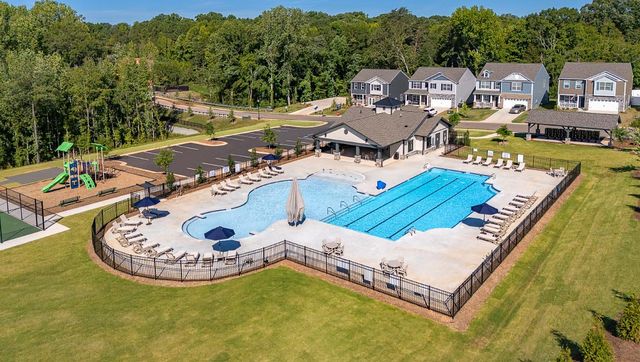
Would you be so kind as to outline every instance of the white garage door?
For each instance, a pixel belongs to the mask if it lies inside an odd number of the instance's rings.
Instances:
[[[613,113],[618,113],[618,102],[616,101],[612,101],[600,100],[598,101],[589,101],[588,106],[588,110],[591,111],[595,111]]]
[[[528,108],[528,102],[527,100],[517,99],[509,99],[505,98],[503,101],[503,109],[511,109],[514,105],[519,104],[521,104]]]
[[[451,108],[452,106],[452,101],[448,99],[432,98],[431,101],[431,107],[436,108]]]

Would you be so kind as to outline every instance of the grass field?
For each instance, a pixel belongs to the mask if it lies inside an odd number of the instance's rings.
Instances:
[[[497,111],[496,109],[487,109],[473,108],[469,108],[465,113],[463,116],[461,113],[461,120],[464,121],[482,121]]]
[[[543,156],[582,159],[584,177],[581,184],[501,283],[495,289],[466,332],[456,332],[447,327],[362,296],[320,280],[283,268],[274,269],[213,285],[187,288],[173,288],[143,285],[113,276],[94,264],[86,253],[92,212],[64,219],[63,223],[73,230],[40,241],[0,252],[0,323],[0,343],[3,347],[3,359],[14,360],[98,360],[109,359],[312,360],[480,360],[484,361],[525,360],[544,361],[554,359],[559,351],[557,336],[580,343],[590,326],[592,309],[613,319],[622,308],[624,302],[616,297],[616,292],[640,292],[640,247],[637,241],[640,225],[634,218],[632,206],[637,205],[640,182],[631,178],[628,166],[639,163],[633,156],[619,151],[590,147],[526,141],[511,137],[504,147],[490,140],[473,141],[474,146]]]
[[[288,106],[275,107],[272,112],[283,113],[289,113],[297,111],[305,108],[309,106],[309,104],[303,103],[295,103]]]
[[[460,129],[456,128],[456,132],[457,131],[459,136],[463,136],[466,131],[469,131],[469,136],[472,137],[480,137],[489,135],[495,133],[495,131],[484,130],[470,129]]]
[[[34,233],[40,231],[38,228],[24,222],[17,218],[11,216],[3,212],[0,212],[0,241],[7,241],[16,238]]]
[[[512,122],[513,123],[523,123],[527,121],[528,117],[528,112],[526,111],[517,116]]]

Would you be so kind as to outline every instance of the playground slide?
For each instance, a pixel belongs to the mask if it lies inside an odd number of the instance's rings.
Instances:
[[[42,192],[46,193],[50,191],[51,188],[58,184],[62,184],[68,179],[68,175],[66,172],[62,172],[50,183],[44,187],[42,188]]]
[[[90,190],[96,187],[96,186],[93,180],[90,175],[86,174],[81,174],[79,177],[81,181],[85,184],[85,187],[89,190]]]

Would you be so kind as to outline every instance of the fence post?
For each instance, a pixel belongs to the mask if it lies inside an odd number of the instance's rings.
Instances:
[[[130,256],[130,271],[131,275],[135,275],[133,271],[133,262],[132,257],[133,257],[131,253]]]
[[[116,269],[115,262],[115,249],[111,248],[110,247],[112,254],[112,265],[114,269]]]
[[[351,281],[351,261],[349,258],[348,263],[348,273],[349,281]]]
[[[375,281],[376,269],[374,268],[372,268],[372,289],[375,290]]]
[[[179,260],[180,270],[180,281],[183,281],[182,264],[182,260]]]
[[[265,256],[265,247],[263,247],[262,250],[262,263],[264,269],[266,267]]]
[[[156,258],[153,258],[154,275],[154,279],[157,279],[157,273],[156,262]]]
[[[23,218],[22,203],[21,198],[21,194],[18,194],[19,202],[20,216],[21,220],[25,220]]]
[[[427,298],[428,303],[427,308],[430,309],[431,309],[431,287],[432,286],[428,285],[428,300]]]
[[[307,266],[307,255],[306,248],[307,250],[306,246],[303,246],[304,260],[304,265]]]

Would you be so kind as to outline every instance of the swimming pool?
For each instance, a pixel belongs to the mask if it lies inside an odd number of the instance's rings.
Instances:
[[[299,184],[305,203],[305,214],[307,218],[321,220],[328,223],[392,240],[400,239],[410,228],[422,231],[434,228],[452,228],[471,213],[471,206],[485,202],[492,198],[497,192],[489,185],[485,184],[488,176],[465,173],[437,168],[433,168],[376,196],[369,197],[357,192],[349,179],[313,175],[304,180],[300,180]],[[204,239],[204,233],[218,226],[235,229],[235,238],[240,239],[262,231],[276,221],[286,219],[285,207],[292,181],[280,181],[256,188],[250,193],[246,203],[233,209],[213,211],[191,219],[183,224],[183,231],[195,238]],[[348,208],[343,206],[350,204]]]
[[[381,237],[393,240],[399,239],[412,229],[423,231],[435,228],[452,228],[471,213],[471,206],[483,203],[492,198],[496,193],[492,186],[484,183],[490,177],[482,175],[465,173],[437,168],[433,168],[375,197],[368,199],[360,204],[324,219],[325,222]]]

